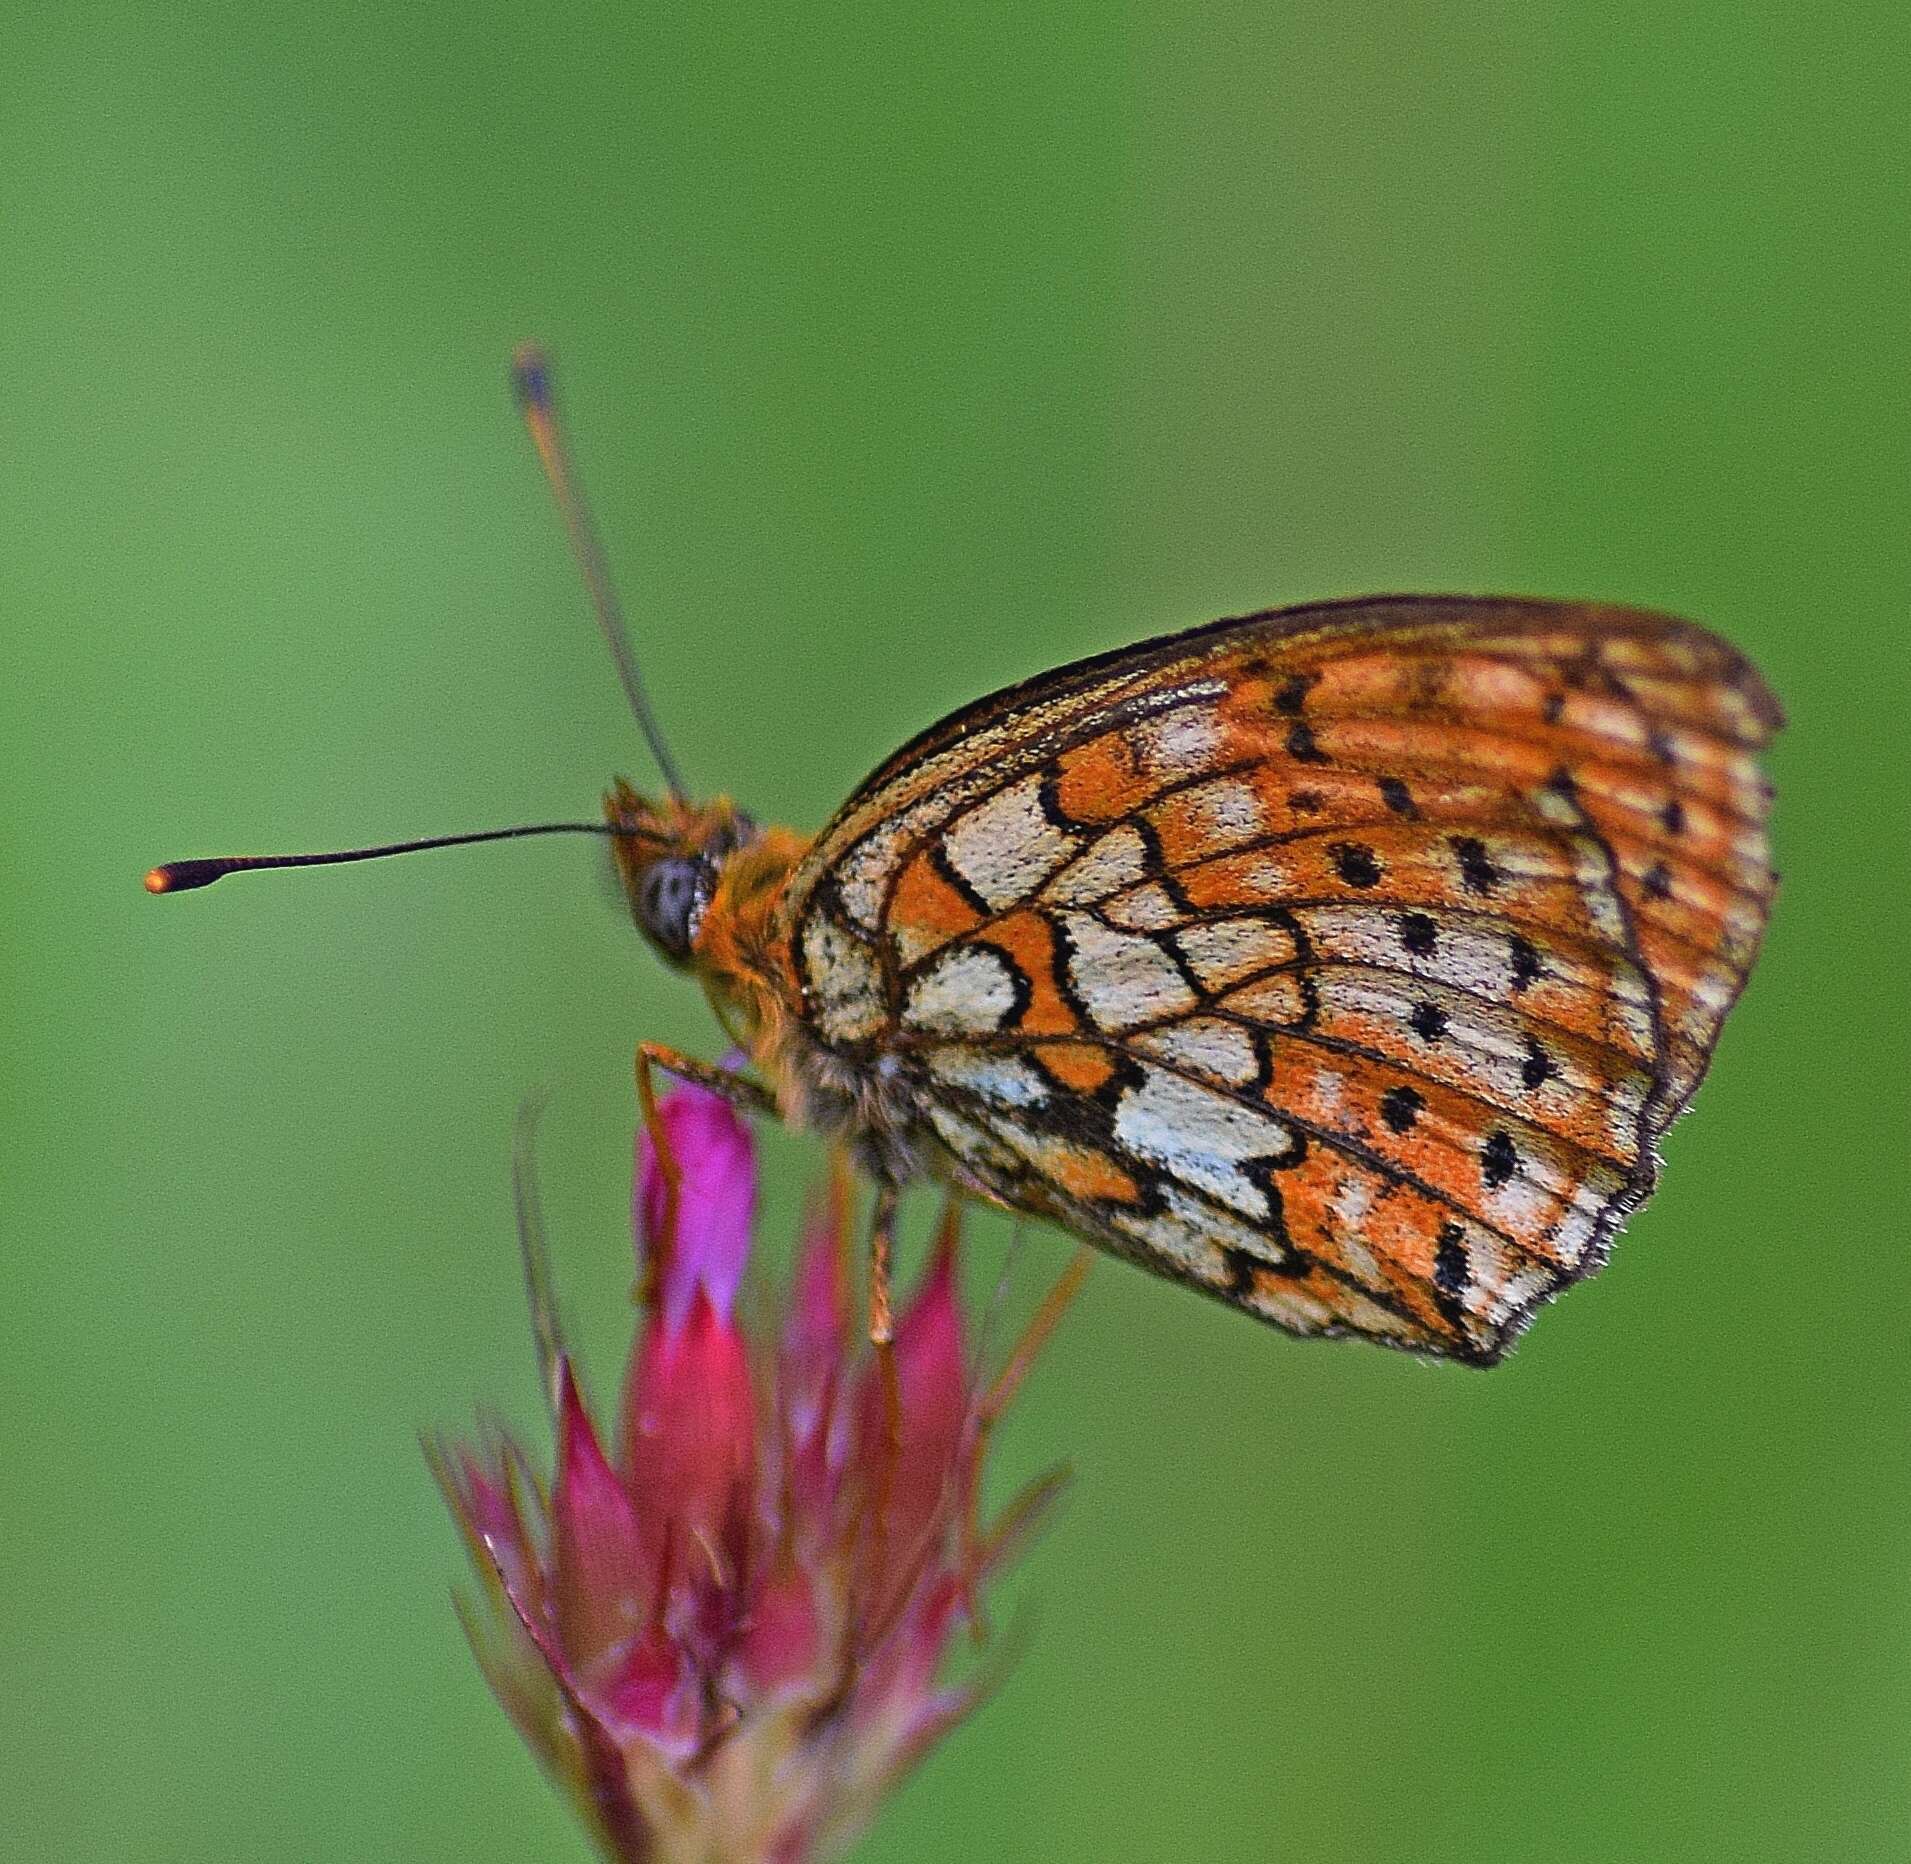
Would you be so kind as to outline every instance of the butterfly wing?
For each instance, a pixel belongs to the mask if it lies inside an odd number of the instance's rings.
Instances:
[[[1773,887],[1764,827],[1770,793],[1755,758],[1782,718],[1747,661],[1696,626],[1639,611],[1544,601],[1396,596],[1248,615],[1062,669],[961,711],[902,750],[851,798],[793,876],[782,910],[808,1031],[850,1070],[879,1068],[968,1183],[1298,1333],[1354,1332],[1423,1352],[1490,1364],[1549,1295],[1599,1266],[1620,1220],[1652,1188],[1655,1140],[1689,1100],[1755,954]]]

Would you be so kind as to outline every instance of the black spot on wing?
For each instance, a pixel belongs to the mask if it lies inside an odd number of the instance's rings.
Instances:
[[[1382,876],[1381,866],[1372,849],[1361,844],[1341,843],[1332,845],[1330,853],[1341,879],[1351,886],[1369,888],[1377,885]]]
[[[1450,845],[1458,865],[1463,883],[1469,891],[1478,894],[1490,894],[1498,885],[1501,878],[1500,872],[1491,859],[1483,841],[1473,836],[1450,837]]]
[[[1536,1038],[1530,1035],[1526,1039],[1526,1054],[1521,1067],[1521,1076],[1524,1087],[1535,1091],[1559,1071],[1556,1065]]]
[[[1517,996],[1543,975],[1543,967],[1538,949],[1522,935],[1514,934],[1509,941],[1509,954],[1512,976],[1512,989]]]
[[[1400,915],[1398,926],[1400,941],[1406,951],[1417,956],[1428,956],[1436,949],[1438,934],[1436,921],[1424,912],[1410,911]]]
[[[1407,819],[1416,819],[1419,813],[1407,784],[1400,778],[1393,776],[1384,776],[1379,779],[1378,786],[1383,801],[1393,813]]]
[[[1488,1188],[1498,1188],[1509,1180],[1518,1166],[1519,1160],[1511,1135],[1503,1129],[1495,1129],[1488,1137],[1482,1149],[1481,1160],[1482,1179]]]
[[[1466,1320],[1463,1298],[1470,1281],[1470,1264],[1465,1245],[1465,1232],[1458,1223],[1448,1222],[1442,1226],[1436,1241],[1434,1272],[1434,1298],[1436,1307],[1449,1324],[1464,1331]]]
[[[1320,676],[1316,673],[1296,673],[1286,680],[1274,695],[1274,707],[1281,714],[1292,717],[1298,716],[1302,710],[1307,692]]]
[[[1319,747],[1312,730],[1304,721],[1296,720],[1288,732],[1286,746],[1289,756],[1298,762],[1318,764],[1326,764],[1332,761]]]
[[[1425,1104],[1423,1097],[1412,1087],[1403,1085],[1390,1088],[1383,1095],[1380,1102],[1380,1110],[1383,1121],[1395,1134],[1404,1134],[1412,1130]]]

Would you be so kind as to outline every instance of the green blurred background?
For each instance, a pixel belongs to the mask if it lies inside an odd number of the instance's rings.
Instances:
[[[1901,1859],[1911,1855],[1911,1400],[1905,924],[1911,17],[1902,5],[980,4],[924,8],[192,4],[20,10],[0,74],[0,664],[4,1533],[0,1535],[0,1856],[32,1860],[527,1860],[585,1853],[476,1678],[444,1600],[460,1564],[412,1433],[536,1410],[505,1188],[513,1108],[547,1088],[543,1176],[564,1281],[600,1369],[622,1337],[632,1044],[642,1034],[712,1052],[708,1015],[641,952],[590,849],[547,842],[150,902],[137,877],[167,855],[330,845],[589,811],[611,771],[648,775],[503,386],[514,341],[549,343],[662,708],[694,778],[811,827],[883,753],[957,702],[1060,660],[1258,604],[1381,587],[1497,588],[1624,598],[1706,618],[1760,659],[1794,719],[1776,757],[1783,892],[1766,956],[1654,1201],[1615,1258],[1489,1377],[1280,1337],[1113,1264],[1099,1269],[1008,1433],[1004,1479],[1069,1455],[1079,1486],[1019,1587],[1035,1640],[1008,1689],[892,1805],[863,1854],[878,1859]],[[811,1154],[786,1138],[769,1147],[770,1230],[781,1250]],[[1008,1226],[982,1219],[972,1279],[987,1284]],[[1046,1231],[1031,1237],[1028,1286],[1063,1257]]]

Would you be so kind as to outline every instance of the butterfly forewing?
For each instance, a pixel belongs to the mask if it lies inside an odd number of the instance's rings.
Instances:
[[[1654,1141],[1689,1098],[1754,954],[1772,889],[1763,824],[1769,796],[1754,755],[1780,723],[1776,706],[1746,661],[1697,627],[1637,611],[1530,601],[1389,598],[1248,616],[1062,670],[959,713],[890,760],[825,829],[791,883],[783,910],[810,1033],[852,1066],[882,1062],[962,1180],[1299,1333],[1355,1331],[1417,1350],[1490,1362],[1548,1294],[1599,1265],[1617,1222],[1651,1188]]]

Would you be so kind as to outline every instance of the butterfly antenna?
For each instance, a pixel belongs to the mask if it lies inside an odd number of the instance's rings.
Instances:
[[[199,889],[234,873],[259,870],[338,865],[440,848],[545,835],[568,834],[618,835],[662,839],[628,825],[598,822],[536,824],[399,842],[333,852],[267,856],[246,856],[183,860],[153,867],[144,877],[145,890],[156,895]]]
[[[590,508],[571,462],[567,440],[554,404],[549,363],[542,349],[526,344],[513,357],[512,376],[515,395],[566,528],[573,551],[629,703],[673,799],[687,801],[685,786],[653,713],[640,674],[629,630],[612,581]]]

